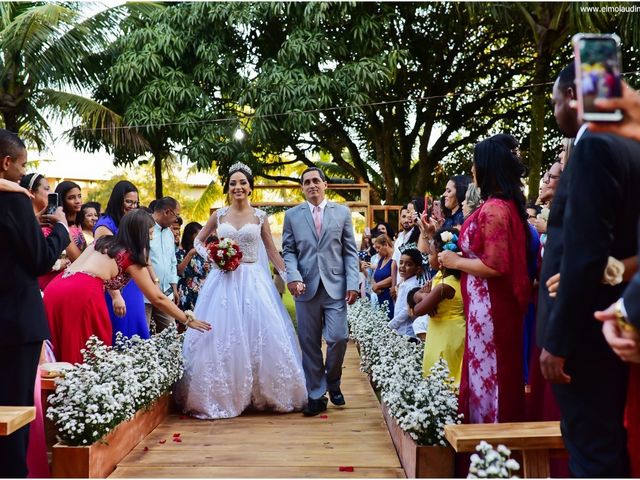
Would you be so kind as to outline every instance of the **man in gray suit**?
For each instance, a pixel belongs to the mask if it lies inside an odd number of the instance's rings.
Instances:
[[[307,201],[287,211],[285,215],[282,244],[289,290],[295,298],[298,331],[309,401],[303,413],[307,416],[316,415],[327,409],[327,390],[333,404],[342,406],[346,403],[340,388],[342,366],[348,340],[347,305],[356,301],[359,281],[358,258],[350,211],[348,207],[325,200],[326,177],[320,169],[312,167],[304,171],[301,178],[302,190]],[[326,361],[322,358],[321,344],[323,334],[327,345]]]

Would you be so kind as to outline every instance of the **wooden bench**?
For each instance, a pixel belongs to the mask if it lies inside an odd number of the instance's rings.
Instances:
[[[484,440],[496,447],[501,443],[513,451],[522,451],[522,472],[525,478],[546,478],[550,477],[549,466],[549,455],[551,450],[563,450],[564,446],[558,420],[546,422],[527,422],[509,423],[445,425],[445,436],[456,452],[474,452],[477,445]]]
[[[26,425],[35,419],[36,413],[35,407],[23,406],[0,406],[0,436],[7,436]]]

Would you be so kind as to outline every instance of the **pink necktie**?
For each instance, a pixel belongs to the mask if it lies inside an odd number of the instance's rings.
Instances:
[[[321,209],[319,206],[315,206],[313,210],[313,217],[316,230],[319,239],[320,235],[322,226],[321,213]]]

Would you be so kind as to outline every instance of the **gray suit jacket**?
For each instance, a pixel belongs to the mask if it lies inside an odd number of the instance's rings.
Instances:
[[[295,299],[303,302],[311,300],[316,294],[320,279],[330,297],[337,300],[345,297],[347,290],[358,291],[359,279],[359,262],[350,211],[347,207],[329,201],[324,209],[322,230],[318,239],[309,205],[306,202],[288,210],[285,215],[282,242],[288,282],[301,281],[306,284],[306,292]]]

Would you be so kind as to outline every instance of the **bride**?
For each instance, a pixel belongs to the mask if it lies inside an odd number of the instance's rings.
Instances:
[[[243,253],[242,263],[235,271],[226,272],[214,267],[209,274],[199,294],[194,312],[196,317],[211,324],[211,331],[201,334],[188,330],[185,334],[183,353],[185,360],[184,376],[176,387],[176,399],[184,413],[203,419],[238,417],[249,405],[256,409],[288,412],[302,409],[306,405],[307,395],[299,345],[291,320],[275,288],[268,265],[267,255],[279,272],[284,273],[284,261],[275,248],[265,212],[251,206],[248,198],[253,188],[253,177],[249,167],[240,163],[232,165],[225,190],[229,193],[231,205],[215,211],[194,242],[197,252],[207,259],[204,242],[210,235],[234,239]]]

